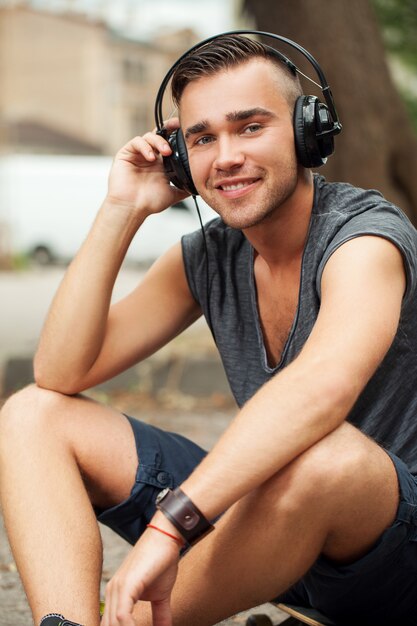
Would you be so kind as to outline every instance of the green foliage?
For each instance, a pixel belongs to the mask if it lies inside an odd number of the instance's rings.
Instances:
[[[417,77],[417,0],[371,0],[380,23],[382,34],[388,53],[401,60],[408,69],[413,74]],[[400,89],[409,112],[412,123],[417,132],[417,95],[415,89],[408,89],[403,84]]]
[[[383,36],[387,47],[389,51],[401,56],[405,60],[417,68],[417,0],[371,0],[382,27]]]

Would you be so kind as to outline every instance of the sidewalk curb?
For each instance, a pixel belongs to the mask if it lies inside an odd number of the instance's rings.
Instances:
[[[225,401],[232,395],[219,357],[215,353],[196,356],[180,354],[171,354],[164,357],[159,356],[151,357],[127,370],[114,378],[93,388],[97,392],[108,393],[123,391],[146,393],[155,398],[167,394],[177,394],[200,399],[214,397],[224,397]],[[4,365],[2,381],[0,381],[1,395],[5,398],[34,381],[32,356],[9,358]]]

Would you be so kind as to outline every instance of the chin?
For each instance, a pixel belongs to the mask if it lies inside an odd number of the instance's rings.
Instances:
[[[219,213],[224,223],[228,225],[229,227],[240,230],[244,230],[258,225],[268,219],[270,213],[259,215],[261,214],[254,214],[253,212],[249,215],[244,215],[236,213],[230,212]]]
[[[262,201],[262,198],[257,201],[246,204],[241,204],[237,203],[233,206],[222,206],[213,207],[227,225],[233,228],[243,230],[256,226],[266,221],[276,212],[277,204],[270,199]]]

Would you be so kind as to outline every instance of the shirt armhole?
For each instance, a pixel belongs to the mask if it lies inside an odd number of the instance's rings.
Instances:
[[[411,294],[413,281],[410,259],[408,258],[407,251],[403,248],[398,241],[386,234],[369,230],[359,233],[349,235],[339,241],[334,245],[327,249],[324,256],[319,265],[316,280],[316,288],[319,299],[321,302],[321,282],[324,269],[328,261],[337,249],[349,241],[356,238],[366,236],[377,236],[391,242],[401,253],[406,276],[406,287],[403,299],[403,303],[406,304]]]

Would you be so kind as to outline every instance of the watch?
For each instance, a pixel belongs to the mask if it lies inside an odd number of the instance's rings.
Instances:
[[[189,545],[193,545],[200,540],[210,532],[214,530],[213,526],[180,488],[173,490],[166,488],[159,493],[156,499],[156,508],[162,512],[178,531]]]

